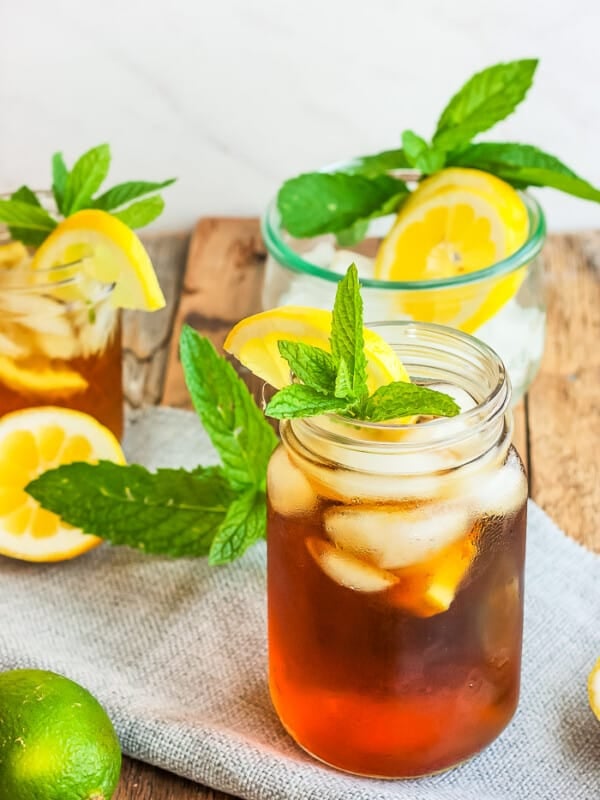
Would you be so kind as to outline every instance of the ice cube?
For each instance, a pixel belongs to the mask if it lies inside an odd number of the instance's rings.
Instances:
[[[471,518],[467,510],[456,506],[439,503],[433,503],[412,508],[388,508],[381,506],[348,506],[327,509],[324,516],[325,530],[332,541],[340,548],[353,554],[365,556],[379,567],[386,569],[398,569],[426,561],[455,541],[466,536],[471,526]]]
[[[77,319],[78,329],[77,333],[82,355],[87,357],[104,351],[115,332],[117,321],[117,312],[108,299],[105,301],[81,310],[77,312]]]
[[[503,465],[495,469],[483,472],[479,480],[474,481],[471,491],[471,496],[466,500],[469,504],[474,506],[478,512],[490,516],[503,516],[518,511],[527,498],[528,492],[527,480],[518,457],[514,451],[510,451],[506,461]]]
[[[309,512],[318,505],[318,496],[302,472],[292,464],[284,448],[281,446],[276,449],[271,458],[268,469],[267,480],[268,497],[271,505],[276,512],[285,516],[297,515]]]
[[[1,295],[0,315],[6,315],[16,323],[38,333],[62,336],[68,336],[71,331],[71,327],[65,316],[65,305],[48,296],[29,292],[22,293],[15,292]]]
[[[18,359],[22,359],[32,354],[34,344],[32,335],[19,326],[7,323],[2,325],[2,330],[0,330],[0,354],[14,360]]]
[[[324,572],[334,581],[340,585],[358,591],[368,593],[380,592],[390,588],[398,582],[398,578],[391,573],[380,569],[347,553],[342,552],[329,543],[315,537],[310,537],[305,540],[308,550]]]

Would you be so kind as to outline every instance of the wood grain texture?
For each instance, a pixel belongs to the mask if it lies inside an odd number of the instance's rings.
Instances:
[[[221,347],[230,328],[242,318],[259,310],[265,258],[265,251],[261,240],[258,219],[230,219],[202,219],[195,228],[190,245],[181,298],[174,323],[162,402],[167,405],[189,408],[190,404],[179,359],[178,343],[182,325],[188,324],[211,339],[217,348]]]
[[[113,800],[231,800],[231,796],[178,777],[152,766],[126,758],[123,763],[121,778]]]
[[[548,344],[540,373],[528,397],[515,410],[514,442],[528,469],[532,496],[571,537],[600,551],[600,365],[600,232],[551,236],[544,254],[548,272]],[[257,219],[203,219],[195,229],[188,249],[188,237],[183,234],[147,239],[168,300],[167,308],[158,315],[127,315],[125,339],[127,351],[126,378],[128,399],[131,407],[154,403],[162,396],[162,403],[190,407],[178,356],[177,343],[182,324],[187,322],[221,346],[230,327],[241,318],[259,310],[265,252],[260,237]],[[149,766],[125,758],[121,783],[114,800],[229,800],[229,796],[176,777]]]
[[[158,404],[162,396],[164,379],[175,316],[178,306],[190,237],[188,233],[177,233],[170,235],[148,234],[142,237],[157,272],[166,300],[165,309],[152,313],[128,311],[124,313],[123,339],[124,353],[124,383],[126,404],[129,411],[134,411],[148,405]]]
[[[540,372],[529,393],[528,412],[532,496],[565,532],[587,546],[600,552],[600,232],[586,234],[551,236],[544,252],[547,271],[548,312],[548,332],[546,348]]]

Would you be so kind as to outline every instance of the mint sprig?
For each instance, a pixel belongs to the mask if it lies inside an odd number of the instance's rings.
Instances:
[[[305,173],[286,181],[279,190],[277,204],[283,227],[294,236],[310,237],[333,232],[341,246],[350,246],[365,237],[369,220],[399,211],[411,192],[398,172],[414,168],[423,178],[449,166],[469,167],[491,172],[520,190],[531,186],[553,188],[583,199],[600,202],[600,191],[575,173],[558,159],[531,145],[510,143],[473,142],[474,138],[510,115],[525,98],[531,86],[538,63],[537,59],[523,59],[491,66],[475,74],[455,93],[442,112],[430,141],[407,128],[402,134],[402,148],[355,158],[341,169],[328,173]],[[381,187],[385,188],[386,200],[376,196]]]
[[[363,310],[357,268],[353,263],[338,285],[331,324],[331,354],[309,345],[295,346],[289,342],[279,342],[279,351],[288,363],[297,382],[285,387],[275,394],[265,409],[266,415],[279,419],[314,416],[325,413],[335,413],[354,419],[377,422],[415,415],[454,416],[461,411],[455,401],[447,395],[418,385],[396,381],[381,387],[369,396],[367,382],[367,362],[364,343]]]
[[[50,470],[29,484],[27,491],[46,508],[58,514],[66,522],[117,545],[126,545],[149,553],[192,557],[208,555],[210,563],[224,563],[238,557],[255,541],[264,536],[266,521],[266,472],[269,459],[278,439],[230,363],[218,355],[210,341],[185,326],[181,339],[181,357],[187,385],[195,407],[221,461],[218,467],[199,467],[192,471],[160,469],[153,473],[136,464],[123,466],[104,461],[97,465],[75,463]]]
[[[175,179],[160,182],[134,181],[119,184],[101,194],[100,190],[108,174],[111,161],[111,152],[108,144],[101,144],[84,153],[75,163],[72,169],[68,169],[61,153],[55,153],[52,157],[52,191],[58,213],[65,218],[83,209],[99,209],[111,213],[133,229],[143,227],[158,217],[164,209],[164,200],[157,192],[171,185]],[[45,209],[36,194],[28,186],[22,186],[7,200],[0,200],[0,222],[8,225],[11,236],[29,246],[40,246],[59,222]],[[148,195],[153,195],[137,202],[132,202]]]

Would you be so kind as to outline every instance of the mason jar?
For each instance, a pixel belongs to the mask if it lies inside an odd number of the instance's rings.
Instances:
[[[298,744],[316,758],[338,769],[371,777],[398,778],[432,774],[463,762],[493,741],[508,724],[517,707],[520,680],[527,483],[522,463],[512,444],[511,385],[500,358],[484,343],[459,331],[430,324],[403,322],[373,326],[394,348],[414,382],[452,394],[462,408],[454,418],[414,419],[404,424],[358,422],[332,415],[281,422],[281,443],[272,456],[268,472],[268,624],[270,693],[281,722]]]
[[[527,210],[529,223],[527,239],[514,254],[484,269],[441,279],[412,281],[395,281],[379,280],[374,277],[374,258],[381,241],[396,220],[394,215],[372,220],[362,241],[352,246],[339,246],[333,234],[303,239],[294,238],[283,227],[275,199],[270,203],[262,219],[261,230],[268,254],[262,302],[264,310],[283,305],[302,305],[331,309],[338,284],[352,261],[356,263],[361,281],[365,321],[396,320],[414,320],[447,325],[477,336],[495,349],[502,359],[511,378],[514,403],[526,392],[537,372],[544,350],[546,317],[543,266],[540,255],[546,236],[545,217],[537,200],[526,192],[519,192]],[[323,171],[351,171],[352,164],[340,164]],[[415,174],[403,176],[414,180]]]
[[[3,250],[4,263],[0,267],[0,416],[13,411],[34,406],[53,405],[75,409],[92,415],[120,438],[123,431],[123,404],[120,312],[110,301],[114,286],[101,283],[87,276],[85,259],[76,258],[70,263],[45,270],[32,270],[30,257],[23,258],[19,247],[19,258],[12,267],[8,260],[10,251]]]

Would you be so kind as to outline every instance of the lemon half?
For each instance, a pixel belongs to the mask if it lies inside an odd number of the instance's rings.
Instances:
[[[402,207],[393,226],[380,247],[375,261],[375,275],[378,279],[396,281],[432,281],[458,277],[487,268],[513,254],[527,239],[529,224],[527,209],[519,194],[509,185],[493,175],[474,169],[448,168],[424,180]],[[499,311],[518,291],[526,272],[525,266],[499,278],[492,277],[461,285],[401,292],[398,296],[398,311],[415,319],[451,325],[467,332],[474,332]]]
[[[102,458],[123,464],[125,460],[119,443],[110,431],[88,415],[77,411],[47,406],[10,413],[0,419],[0,554],[28,561],[58,561],[75,557],[100,543],[102,539],[85,533],[66,524],[55,514],[41,507],[25,490],[29,482],[48,469],[76,461],[95,463]]]

